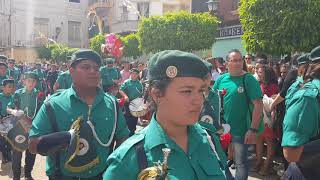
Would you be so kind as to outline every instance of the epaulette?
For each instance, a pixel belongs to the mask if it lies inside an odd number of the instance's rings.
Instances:
[[[63,91],[64,93],[65,89],[60,89],[58,90],[48,98],[44,100],[46,101],[43,102],[48,102],[49,101],[53,98],[60,96],[62,93]]]
[[[129,151],[134,150],[135,145],[144,140],[145,136],[145,134],[143,133],[139,133],[134,135],[128,139],[123,143],[122,143],[120,147],[119,146],[117,150],[118,154],[118,157],[121,161],[126,155],[126,153],[127,155]],[[120,153],[121,151],[121,155]]]

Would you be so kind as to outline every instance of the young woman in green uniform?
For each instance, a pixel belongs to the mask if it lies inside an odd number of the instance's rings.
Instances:
[[[319,150],[320,146],[320,62],[320,46],[311,51],[310,58],[311,62],[308,66],[309,68],[303,76],[303,82],[297,80],[296,83],[292,84],[288,91],[286,98],[286,112],[283,124],[283,136],[282,143],[284,156],[289,163],[290,163],[284,175],[285,179],[319,179],[320,173],[319,174],[320,156]]]
[[[200,58],[192,54],[175,50],[166,50],[156,54],[149,60],[149,95],[156,108],[150,123],[146,128],[130,138],[122,145],[108,158],[107,163],[108,167],[104,175],[104,180],[119,179],[126,179],[130,180],[137,179],[141,180],[150,178],[151,176],[161,178],[190,180],[199,179],[225,179],[225,175],[223,169],[223,163],[217,153],[214,142],[211,137],[197,122],[198,122],[204,99],[204,93],[207,87],[204,80],[207,75],[208,70]]]

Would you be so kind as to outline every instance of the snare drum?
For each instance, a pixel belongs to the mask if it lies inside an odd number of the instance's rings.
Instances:
[[[20,117],[20,118],[12,129],[10,129],[7,135],[7,139],[14,149],[21,152],[27,149],[28,145],[28,139],[29,131],[32,125],[32,119],[24,115],[25,116]]]
[[[14,127],[17,122],[17,117],[13,116],[14,115],[10,115],[6,117],[5,117],[0,120],[0,135],[4,136],[8,136],[7,135],[9,131],[10,130]]]
[[[129,109],[131,114],[133,115],[131,116],[137,117],[141,117],[145,115],[148,111],[147,105],[144,103],[144,99],[142,98],[137,98],[133,100],[132,100],[129,105]]]

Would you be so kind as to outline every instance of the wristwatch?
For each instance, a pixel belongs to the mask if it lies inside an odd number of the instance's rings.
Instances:
[[[253,128],[249,128],[249,132],[250,131],[254,133],[257,133],[258,131],[258,129]]]

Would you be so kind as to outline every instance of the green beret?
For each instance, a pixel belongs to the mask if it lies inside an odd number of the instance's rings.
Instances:
[[[210,62],[206,61],[203,61],[207,68],[210,73],[211,71],[213,66]]]
[[[14,84],[14,79],[4,79],[2,82],[2,86],[6,86],[8,84]]]
[[[310,52],[310,58],[311,62],[316,62],[320,60],[320,46],[319,46],[315,48]]]
[[[3,60],[7,60],[8,59],[7,56],[3,55],[0,55],[0,59]]]
[[[140,73],[139,69],[135,68],[131,68],[133,69],[130,69],[130,73],[131,72],[139,74]]]
[[[298,65],[302,65],[310,62],[309,55],[310,54],[302,54],[304,55],[300,55],[297,59]]]
[[[7,64],[3,62],[0,62],[0,66],[6,66],[4,67],[8,68]]]
[[[100,67],[101,65],[101,58],[99,54],[92,50],[88,49],[81,49],[73,53],[73,55],[71,57],[71,66],[75,65],[76,62],[80,62],[84,60],[90,60],[96,62]]]
[[[115,61],[115,59],[113,58],[107,58],[106,60],[106,64],[113,64]]]
[[[166,50],[155,54],[151,58],[148,65],[149,69],[149,80],[158,80],[171,78],[178,77],[192,77],[203,78],[207,75],[208,71],[207,67],[206,67],[201,58],[191,53],[179,51],[180,50]]]
[[[24,79],[30,79],[28,78],[34,79],[38,81],[39,79],[37,74],[33,72],[29,72],[25,73],[24,77],[26,78]]]

